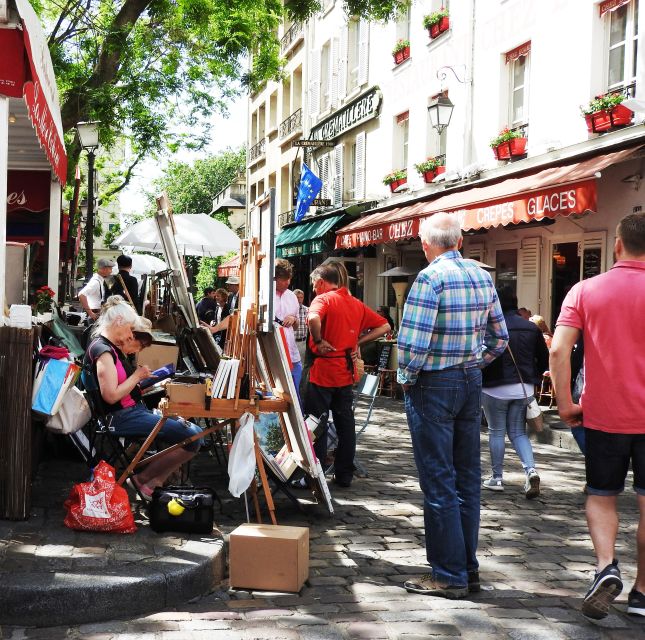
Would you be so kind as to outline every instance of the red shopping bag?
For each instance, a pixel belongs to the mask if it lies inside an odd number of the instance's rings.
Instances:
[[[128,496],[124,488],[116,484],[114,468],[104,461],[100,461],[94,470],[94,477],[90,482],[75,484],[64,504],[67,514],[64,521],[65,526],[75,530],[126,533],[132,533],[137,530],[132,513]]]

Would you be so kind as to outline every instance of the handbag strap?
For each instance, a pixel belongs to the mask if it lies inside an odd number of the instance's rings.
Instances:
[[[507,345],[507,349],[510,355],[521,383],[523,392],[527,405],[528,406],[530,404],[521,373],[515,359],[509,343]]]

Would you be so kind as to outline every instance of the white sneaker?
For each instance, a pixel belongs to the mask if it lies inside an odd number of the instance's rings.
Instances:
[[[533,468],[527,471],[526,479],[524,487],[525,495],[527,499],[534,499],[540,495],[540,478],[536,470]]]
[[[502,478],[491,477],[481,483],[483,487],[494,491],[503,491],[504,489]]]

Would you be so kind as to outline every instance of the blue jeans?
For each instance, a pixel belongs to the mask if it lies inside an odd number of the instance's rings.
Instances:
[[[291,375],[295,386],[296,392],[298,398],[299,406],[302,407],[302,402],[300,394],[300,384],[302,376],[302,363],[300,362],[292,363]]]
[[[483,393],[482,398],[483,409],[488,423],[489,437],[489,448],[491,459],[492,471],[494,478],[502,478],[505,447],[505,437],[507,433],[525,471],[535,467],[533,452],[531,444],[526,432],[526,399],[504,400],[495,398]]]
[[[423,372],[405,395],[405,406],[420,483],[424,496],[424,516],[427,559],[432,568],[432,574],[435,579],[456,586],[467,586],[467,572],[479,570],[476,555],[480,517],[481,466],[480,461],[481,371],[476,368],[466,369],[449,369],[433,372]]]
[[[582,425],[579,426],[571,427],[571,431],[574,438],[582,454],[584,455],[586,451],[586,442],[585,427]]]
[[[147,437],[151,432],[160,419],[160,416],[154,413],[141,404],[136,404],[135,406],[123,409],[112,413],[112,419],[109,426],[119,437]],[[168,418],[159,433],[159,439],[171,445],[180,442],[189,437],[201,432],[201,427],[187,421],[181,421],[176,419]],[[197,452],[204,443],[202,438],[185,445],[184,450]]]

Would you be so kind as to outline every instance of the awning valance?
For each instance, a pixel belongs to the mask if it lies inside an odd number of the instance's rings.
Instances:
[[[339,222],[344,218],[343,214],[308,222],[300,223],[288,228],[282,230],[276,240],[276,253],[277,257],[287,257],[303,255],[307,255],[321,251],[334,249],[328,246],[324,239],[325,235]]]
[[[218,268],[218,277],[222,278],[232,276],[239,276],[240,266],[240,255],[236,255],[220,264]]]
[[[27,105],[29,117],[40,144],[61,184],[66,184],[67,161],[56,81],[46,38],[39,19],[28,0],[14,0],[22,22],[22,29],[5,29],[0,40],[0,47],[3,59],[0,65],[0,94],[15,98],[23,97]]]
[[[629,3],[631,0],[606,0],[601,2],[599,6],[599,13],[601,18],[605,13],[615,10],[624,5]]]
[[[640,146],[603,155],[579,162],[543,170],[517,178],[510,178],[495,184],[452,193],[429,200],[379,212],[357,220],[337,231],[336,249],[351,248],[410,239],[418,236],[419,225],[422,219],[439,211],[452,212],[459,216],[463,231],[503,226],[564,215],[578,214],[597,210],[595,173],[608,166],[629,159],[640,149]]]

